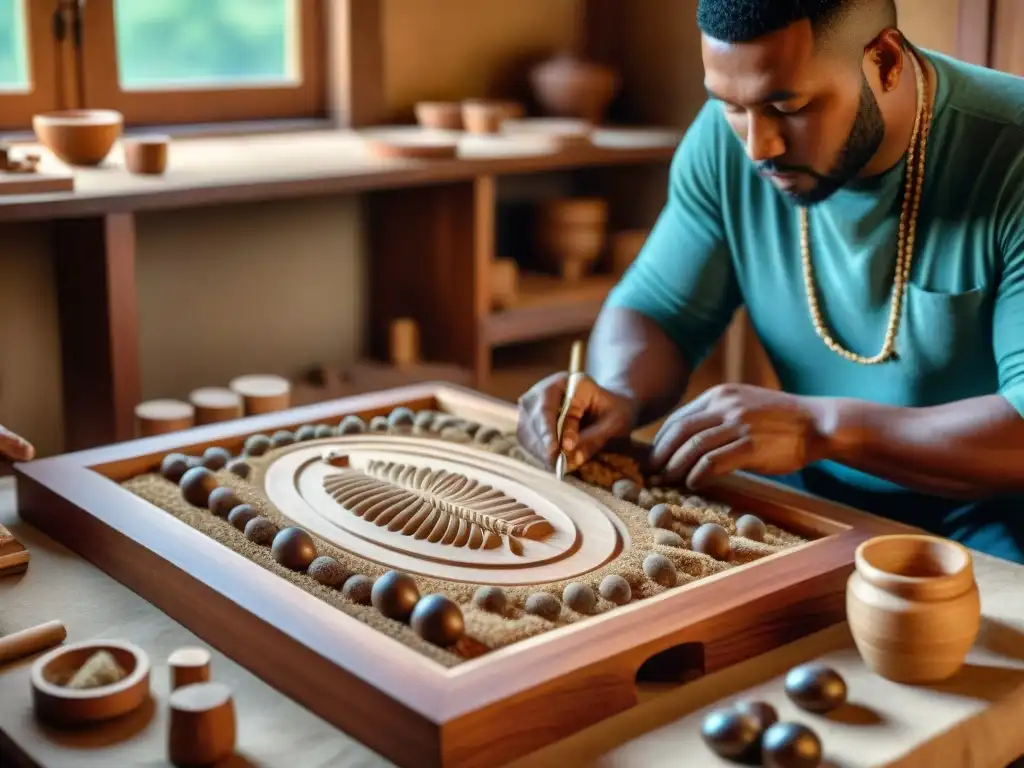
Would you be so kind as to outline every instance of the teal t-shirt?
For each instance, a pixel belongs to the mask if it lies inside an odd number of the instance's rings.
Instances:
[[[716,102],[707,102],[680,145],[671,166],[668,201],[641,253],[608,298],[608,304],[632,308],[653,318],[677,341],[694,368],[718,340],[737,308],[743,304],[785,390],[802,395],[848,397],[907,407],[927,406],[1000,392],[1024,417],[1024,80],[926,51],[937,72],[935,104],[911,276],[897,338],[898,360],[870,366],[847,361],[828,349],[814,331],[803,282],[798,207],[757,172]],[[811,251],[819,304],[831,335],[848,350],[872,356],[881,348],[889,313],[906,161],[880,176],[851,183],[810,210]],[[881,493],[902,490],[888,481],[825,461],[819,468],[861,492]]]

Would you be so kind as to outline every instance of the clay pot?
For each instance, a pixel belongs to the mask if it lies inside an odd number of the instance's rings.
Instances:
[[[545,202],[541,207],[539,220],[538,233],[541,254],[548,268],[559,272],[565,282],[578,282],[600,256],[606,241],[606,228],[608,217],[608,202],[599,198],[562,198]]]
[[[111,110],[92,110],[85,109],[51,112],[38,114],[33,117],[33,128],[38,140],[58,158],[68,164],[78,166],[94,166],[100,164],[107,156],[123,130],[123,116],[118,112]]]
[[[856,647],[867,666],[878,675],[897,683],[926,684],[947,680],[959,671],[980,630],[980,596],[975,582],[971,553],[959,543],[937,537],[907,534],[876,537],[861,544],[855,554],[855,569],[847,584],[847,617]]]
[[[462,105],[458,102],[438,102],[424,101],[416,103],[414,110],[418,123],[425,128],[445,130],[461,130],[463,126],[462,117]]]
[[[620,85],[620,78],[611,68],[595,63],[587,62],[567,54],[563,54],[540,64],[530,72],[531,84],[538,102],[547,114],[555,116],[577,118],[599,125],[604,119],[608,108]]]

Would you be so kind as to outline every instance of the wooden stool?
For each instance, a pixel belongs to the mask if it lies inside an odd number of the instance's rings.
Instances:
[[[170,761],[178,767],[212,765],[234,753],[236,738],[236,723],[234,706],[230,690],[222,684],[210,682],[182,686],[172,692],[169,699],[170,717],[168,740],[168,753]]]
[[[240,418],[244,415],[242,396],[228,388],[220,387],[204,387],[194,390],[188,398],[195,410],[195,425],[202,425],[227,421]]]
[[[194,409],[192,405],[182,401],[170,399],[159,399],[141,403],[135,407],[136,427],[136,432],[139,437],[145,437],[173,432],[188,429],[194,426]]]
[[[171,676],[171,691],[189,685],[208,682],[210,678],[210,667],[211,655],[206,649],[195,647],[177,649],[167,658]]]
[[[291,386],[287,379],[279,376],[269,374],[265,375],[254,374],[236,377],[229,384],[229,388],[243,399],[245,415],[261,414],[284,410],[290,407]]]

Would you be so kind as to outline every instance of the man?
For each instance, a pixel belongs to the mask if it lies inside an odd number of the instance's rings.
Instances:
[[[35,453],[34,447],[26,440],[18,435],[10,431],[0,424],[0,460],[6,459],[13,461],[29,461],[34,457]]]
[[[774,365],[784,392],[739,385],[720,385],[670,414],[653,441],[649,471],[693,488],[737,469],[770,476],[823,496],[928,529],[1003,558],[1024,562],[1024,147],[1024,80],[915,49],[899,32],[893,0],[700,0],[698,12],[708,102],[690,127],[673,160],[667,203],[639,257],[611,294],[597,321],[589,346],[587,380],[574,401],[562,444],[575,467],[611,440],[670,412],[679,403],[690,373],[707,354],[742,303]],[[556,457],[555,422],[566,380],[560,374],[540,382],[521,399],[520,439],[529,450],[550,462]]]

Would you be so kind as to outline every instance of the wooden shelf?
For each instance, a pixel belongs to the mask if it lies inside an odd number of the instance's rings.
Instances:
[[[580,283],[567,285],[559,277],[525,273],[520,276],[518,300],[515,307],[490,313],[484,320],[483,340],[491,347],[546,338],[563,334],[588,331],[593,324],[609,292],[617,280],[611,275],[594,275],[584,278]]]

